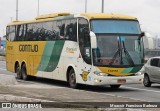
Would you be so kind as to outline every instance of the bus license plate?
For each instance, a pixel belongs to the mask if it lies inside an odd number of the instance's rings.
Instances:
[[[118,78],[117,83],[126,83],[126,80],[124,79],[119,79]]]

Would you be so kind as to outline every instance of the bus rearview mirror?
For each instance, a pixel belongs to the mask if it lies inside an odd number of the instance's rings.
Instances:
[[[90,34],[91,46],[91,48],[97,48],[97,41],[95,33],[91,31]]]

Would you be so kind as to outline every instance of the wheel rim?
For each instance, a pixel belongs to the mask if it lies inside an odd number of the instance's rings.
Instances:
[[[18,80],[19,79],[21,78],[20,71],[19,65],[16,70]]]
[[[22,71],[23,80],[24,79],[26,79],[27,75],[26,76],[26,71],[25,66],[23,66]]]
[[[70,76],[70,85],[73,86],[76,84],[75,74],[73,72]]]

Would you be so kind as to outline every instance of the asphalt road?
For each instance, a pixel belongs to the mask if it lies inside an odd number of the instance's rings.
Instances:
[[[12,74],[12,75],[14,74],[6,70],[6,61],[0,61],[0,74],[5,74],[9,75]]]
[[[57,99],[63,99],[64,101],[69,100],[68,98],[74,98],[74,99],[75,101],[81,98],[85,98],[88,101],[92,101],[97,100],[101,101],[101,100],[105,101],[105,96],[108,100],[108,96],[114,97],[116,99],[112,101],[125,101],[125,98],[127,102],[128,101],[133,100],[134,102],[136,101],[155,102],[160,102],[160,84],[153,84],[151,87],[147,88],[145,87],[141,84],[123,85],[118,89],[114,90],[110,89],[110,87],[99,87],[85,86],[81,87],[78,89],[70,89],[65,82],[59,82],[51,80],[41,79],[42,78],[34,80],[33,80],[25,82],[24,80],[18,82],[20,83],[19,87],[26,85],[26,92],[25,93],[27,97],[27,92],[26,94],[27,90],[29,95],[30,92],[29,89],[27,89],[29,86],[31,89],[31,84],[33,88],[35,84],[35,87],[40,88],[37,90],[40,90],[42,88],[49,88],[54,89],[52,92],[54,94],[55,89],[59,92],[63,98],[60,97],[60,95],[56,97],[59,98]],[[6,74],[10,75],[11,73],[13,76],[13,73],[7,71],[5,61],[0,61],[0,74]],[[45,96],[44,93],[40,93],[39,91],[39,96],[34,95],[36,96],[35,97],[44,97],[47,95],[47,91]],[[80,95],[78,99],[76,96],[78,95],[75,93],[80,93]],[[66,95],[71,93],[76,95],[75,96],[75,99],[74,96],[74,95]],[[83,97],[82,93],[84,93],[86,97]],[[117,97],[122,98],[124,99],[117,99]],[[63,92],[64,90],[65,94],[63,94],[60,93]],[[34,94],[34,92],[31,93]],[[84,100],[85,99],[81,100],[84,101]],[[56,91],[55,93],[57,93]],[[54,99],[56,99],[55,97]]]

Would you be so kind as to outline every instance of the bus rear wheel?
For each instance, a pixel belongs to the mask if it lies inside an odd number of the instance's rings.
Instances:
[[[26,67],[25,63],[24,65],[23,63],[21,70],[22,78],[23,80],[27,80],[28,78]]]
[[[76,87],[77,89],[76,77],[75,72],[72,68],[69,73],[69,82],[68,80],[69,84],[70,87],[75,89]]]
[[[18,79],[22,79],[22,77],[19,64],[17,64],[16,67],[16,78]]]

